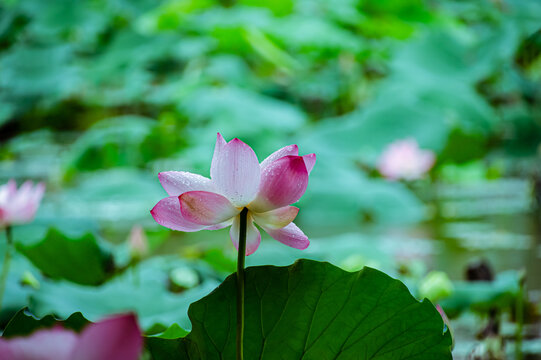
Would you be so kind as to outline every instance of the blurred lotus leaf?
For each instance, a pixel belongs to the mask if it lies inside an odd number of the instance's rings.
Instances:
[[[433,303],[439,303],[443,299],[449,297],[453,292],[453,285],[446,273],[439,271],[431,271],[420,282],[418,291],[420,298],[426,298],[430,299]]]
[[[87,171],[117,167],[125,167],[129,166],[142,167],[147,161],[168,155],[179,150],[184,146],[183,138],[175,138],[163,137],[164,133],[168,133],[179,130],[179,123],[170,117],[164,116],[159,122],[139,116],[124,116],[102,120],[95,124],[82,136],[75,143],[69,155],[66,166],[67,176],[77,171]]]
[[[195,263],[188,263],[173,257],[157,257],[140,263],[131,271],[125,271],[99,286],[94,287],[84,286],[64,281],[52,282],[43,282],[39,290],[32,295],[32,305],[30,309],[36,316],[44,316],[53,313],[65,318],[74,312],[81,311],[90,321],[96,321],[107,315],[129,311],[136,312],[141,326],[144,330],[164,331],[174,323],[179,324],[182,328],[190,329],[187,313],[189,304],[207,294],[219,284],[218,277],[208,267]],[[169,273],[176,267],[190,266],[198,273],[202,280],[199,286],[194,287],[179,294],[171,293],[168,288]]]
[[[79,331],[90,322],[79,312],[74,313],[63,320],[60,320],[51,315],[48,315],[39,319],[37,319],[30,314],[26,307],[17,312],[11,319],[3,331],[2,337],[6,338],[20,336],[27,336],[36,330],[42,328],[49,328],[55,325],[61,324],[62,327],[72,329],[76,331]]]
[[[103,283],[111,274],[114,266],[113,261],[112,254],[99,245],[95,236],[89,233],[79,238],[70,238],[52,227],[48,232],[44,239],[37,243],[31,244],[17,243],[17,250],[24,255],[41,271],[48,277],[56,279],[65,279],[77,283],[87,285],[95,285]]]
[[[521,295],[520,284],[522,274],[517,271],[507,271],[498,274],[494,281],[478,281],[468,282],[462,281],[453,283],[454,289],[453,294],[449,297],[441,301],[441,305],[449,316],[453,317],[459,313],[470,309],[476,311],[485,312],[492,308],[505,309],[512,305],[517,297]]]

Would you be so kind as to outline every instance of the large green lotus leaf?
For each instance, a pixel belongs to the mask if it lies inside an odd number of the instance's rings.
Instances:
[[[451,335],[445,331],[441,317],[429,301],[418,302],[401,282],[371,268],[367,268],[355,273],[346,272],[330,264],[306,260],[300,260],[289,267],[264,266],[248,268],[246,272],[245,351],[246,359],[406,359],[428,360],[451,359]],[[214,292],[190,306],[189,313],[193,328],[188,336],[168,342],[163,339],[158,340],[162,346],[149,340],[149,347],[155,359],[235,359],[236,277],[232,274]]]
[[[39,269],[48,277],[59,279],[65,279],[77,283],[85,285],[96,285],[105,281],[109,275],[109,271],[112,266],[112,255],[99,245],[95,236],[90,233],[77,238],[70,238],[52,227],[43,239],[39,242],[31,244],[27,244],[19,242],[16,245],[18,251],[24,255]]]

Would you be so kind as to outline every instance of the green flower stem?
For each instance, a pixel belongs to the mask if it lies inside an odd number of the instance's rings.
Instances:
[[[237,360],[243,360],[243,349],[244,327],[244,292],[245,282],[244,271],[245,263],[246,241],[247,219],[248,209],[244,208],[241,212],[240,215],[238,251],[237,270],[237,335],[236,340],[237,356]]]
[[[5,254],[3,263],[2,270],[0,277],[0,311],[2,308],[2,303],[4,295],[7,280],[8,276],[11,258],[11,253],[13,244],[11,227],[9,225],[6,229],[6,237],[7,241]]]

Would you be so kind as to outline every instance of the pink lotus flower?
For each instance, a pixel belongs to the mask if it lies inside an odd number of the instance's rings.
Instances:
[[[421,150],[418,146],[417,142],[413,139],[397,140],[392,143],[386,148],[381,157],[378,164],[378,168],[381,174],[387,178],[394,180],[398,179],[413,180],[422,178],[424,174],[430,170],[436,160],[433,152],[426,150]]]
[[[7,227],[7,226],[26,223],[32,221],[38,208],[46,186],[41,182],[34,187],[32,181],[26,181],[18,190],[14,180],[10,180],[7,184],[0,186],[0,228]]]
[[[139,225],[134,225],[131,230],[128,239],[128,243],[130,252],[134,257],[138,258],[146,256],[149,252],[148,240],[145,234],[143,227]]]
[[[290,205],[300,199],[307,187],[309,175],[316,161],[315,153],[299,157],[297,145],[290,145],[276,151],[260,163],[252,148],[237,138],[228,142],[218,133],[209,179],[199,175],[186,172],[169,171],[158,174],[161,184],[170,196],[161,200],[151,211],[152,216],[160,224],[171,229],[189,232],[204,230],[215,230],[231,225],[230,238],[238,250],[240,213],[244,207],[248,209],[246,244],[246,256],[254,253],[260,244],[261,234],[254,225],[254,221],[273,238],[289,246],[299,249],[305,249],[309,244],[308,237],[292,222],[300,209]]]
[[[27,337],[17,337],[6,339],[0,338],[0,359],[5,360],[115,360],[138,360],[141,353],[143,343],[141,333],[134,315],[119,315],[88,325],[79,335],[73,331],[59,327],[39,330]]]

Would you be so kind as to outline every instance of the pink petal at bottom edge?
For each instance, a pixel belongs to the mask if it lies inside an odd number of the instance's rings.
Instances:
[[[79,341],[74,349],[70,360],[103,360],[107,359],[116,360],[138,360],[142,350],[143,340],[140,330],[135,317],[133,314],[127,314],[112,317],[90,325],[86,327],[80,335]]]
[[[0,337],[0,359],[5,360],[26,360],[30,359],[51,360],[73,360],[70,356],[77,342],[77,334],[71,330],[67,330],[60,327],[55,327],[51,329],[45,329],[39,330],[26,337],[17,337],[6,339]]]
[[[293,223],[290,224],[280,229],[275,229],[263,228],[267,233],[276,240],[288,246],[298,249],[303,250],[307,248],[310,243],[307,236]]]
[[[248,215],[247,220],[246,243],[246,250],[245,255],[247,256],[252,254],[256,251],[260,244],[261,240],[261,235],[258,229],[256,228],[250,215]],[[240,215],[237,215],[234,219],[230,231],[230,237],[236,249],[238,250],[239,239],[240,223]]]

